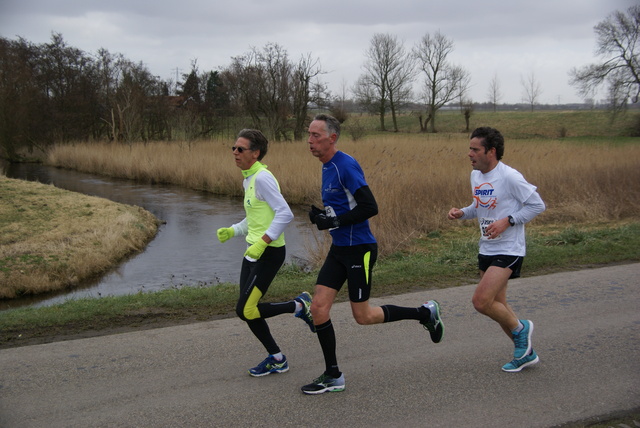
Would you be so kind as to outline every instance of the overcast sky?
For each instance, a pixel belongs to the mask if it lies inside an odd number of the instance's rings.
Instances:
[[[327,73],[322,77],[334,94],[339,94],[344,86],[351,87],[361,73],[364,55],[374,34],[387,33],[397,36],[409,50],[426,34],[439,31],[454,42],[455,48],[449,59],[469,71],[472,79],[471,97],[474,102],[488,102],[489,81],[496,75],[503,95],[501,102],[522,102],[523,96],[522,79],[534,75],[542,86],[541,103],[562,103],[582,101],[568,82],[568,72],[572,67],[597,62],[595,54],[596,40],[593,27],[615,10],[625,11],[639,0],[384,0],[307,2],[303,0],[200,1],[192,0],[0,0],[0,36],[10,39],[20,36],[33,43],[48,43],[53,32],[60,33],[68,44],[91,54],[103,47],[112,53],[122,53],[130,60],[144,63],[152,73],[166,80],[190,71],[192,61],[196,59],[199,71],[215,70],[230,64],[231,57],[244,54],[253,47],[262,48],[267,42],[277,43],[286,49],[292,61],[296,62],[301,55],[311,53]]]

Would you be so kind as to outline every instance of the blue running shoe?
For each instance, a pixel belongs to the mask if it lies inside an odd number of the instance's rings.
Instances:
[[[298,296],[294,300],[302,304],[302,309],[294,316],[300,318],[307,323],[312,333],[315,333],[316,331],[313,321],[312,315],[310,309],[312,299],[310,294],[305,291]]]
[[[277,361],[271,354],[268,357],[255,367],[249,369],[249,374],[255,377],[259,377],[268,375],[272,373],[283,373],[288,371],[289,369],[288,363],[284,355],[282,361]]]
[[[518,334],[512,333],[512,337],[514,342],[515,347],[514,352],[514,359],[520,359],[530,354],[532,349],[531,338],[534,328],[533,323],[529,320],[520,320],[524,327]]]
[[[515,359],[508,363],[503,366],[502,370],[506,372],[518,372],[527,367],[535,364],[539,362],[539,358],[536,353],[533,349],[530,354],[520,359]]]
[[[426,320],[420,321],[424,328],[428,330],[430,333],[431,338],[434,343],[439,343],[442,339],[444,332],[444,325],[441,319],[440,312],[440,308],[438,302],[434,300],[432,300],[423,304],[422,306],[429,310],[430,314],[429,318]]]
[[[311,383],[307,385],[301,387],[302,392],[306,394],[312,395],[321,394],[325,392],[339,392],[345,390],[345,378],[343,372],[339,378],[334,378],[325,374],[323,374],[318,378]]]

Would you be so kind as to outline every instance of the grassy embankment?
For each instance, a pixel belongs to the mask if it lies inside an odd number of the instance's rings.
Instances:
[[[131,253],[139,251],[154,237],[158,227],[157,220],[151,213],[139,207],[115,203],[107,200],[66,191],[45,184],[9,179],[0,175],[0,269],[0,299],[10,299],[25,294],[38,294],[72,287],[105,271]]]
[[[522,172],[529,181],[536,184],[549,209],[529,226],[529,254],[524,272],[527,276],[603,263],[640,260],[640,176],[638,139],[623,137],[633,118],[612,125],[602,112],[486,113],[474,116],[472,126],[489,124],[502,130],[507,139],[504,161]],[[346,132],[338,146],[360,160],[380,207],[380,214],[371,221],[384,257],[376,268],[375,295],[392,294],[410,290],[452,286],[476,281],[474,262],[477,247],[477,227],[474,222],[450,222],[444,218],[450,206],[464,206],[470,203],[468,175],[471,169],[465,155],[468,149],[467,133],[455,132],[462,122],[459,113],[441,114],[438,135],[378,133],[353,143]],[[233,141],[202,141],[194,143],[154,143],[126,145],[104,144],[80,144],[56,147],[50,154],[49,162],[61,166],[150,182],[169,182],[216,193],[241,195],[240,178],[229,149]],[[205,319],[229,312],[234,306],[236,287],[228,283],[212,287],[181,287],[157,293],[67,303],[50,308],[12,310],[0,313],[0,325],[5,345],[20,344],[19,333],[24,338],[40,334],[38,327],[30,330],[27,326],[34,325],[52,329],[99,330],[105,326],[143,323],[148,319]],[[320,163],[309,154],[303,142],[273,144],[265,161],[278,178],[286,198],[293,204],[318,203]],[[283,269],[271,288],[268,297],[275,301],[292,297],[302,289],[311,289],[315,275],[289,266]],[[319,233],[317,243],[309,243],[316,262],[322,258],[326,243]],[[414,126],[415,117],[403,117],[401,126]],[[372,128],[376,119],[356,118]],[[558,133],[567,134],[568,138],[556,138]]]

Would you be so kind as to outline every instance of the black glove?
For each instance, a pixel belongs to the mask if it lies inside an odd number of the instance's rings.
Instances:
[[[336,217],[330,217],[323,213],[316,215],[314,223],[317,225],[318,230],[323,230],[340,227],[340,220]]]
[[[311,223],[314,224],[316,223],[316,216],[320,214],[325,214],[326,216],[326,211],[320,209],[314,205],[312,205],[310,211],[308,212]]]

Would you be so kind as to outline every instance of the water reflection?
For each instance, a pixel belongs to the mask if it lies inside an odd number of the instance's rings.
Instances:
[[[229,226],[243,218],[244,209],[240,198],[223,197],[169,185],[149,185],[69,171],[36,164],[5,165],[5,176],[41,182],[72,191],[105,198],[118,202],[143,207],[165,222],[159,229],[158,234],[142,253],[132,257],[99,279],[72,291],[60,294],[0,301],[0,309],[27,305],[39,306],[62,302],[70,298],[97,297],[101,296],[131,294],[142,291],[156,291],[180,285],[205,285],[227,282],[237,283],[245,241],[241,238],[234,238],[221,245],[215,234],[216,228]],[[306,245],[312,232],[304,211],[298,207],[292,207],[296,220],[286,229],[287,257],[289,262],[307,259]]]

